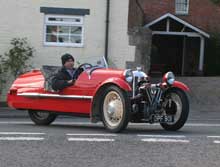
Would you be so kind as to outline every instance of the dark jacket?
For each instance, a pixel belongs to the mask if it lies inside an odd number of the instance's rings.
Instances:
[[[69,80],[75,80],[76,79],[75,75],[76,76],[75,74],[74,77],[71,77],[70,75],[65,68],[66,67],[62,67],[54,77],[52,80],[52,88],[57,91],[57,90],[61,90],[65,88],[74,84],[74,81],[72,83],[68,83]],[[75,70],[77,69],[72,69]]]

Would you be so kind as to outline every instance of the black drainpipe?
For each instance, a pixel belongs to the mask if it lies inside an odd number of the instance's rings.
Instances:
[[[107,62],[108,60],[108,52],[109,38],[109,21],[110,7],[110,0],[107,0],[106,3],[107,4],[106,7],[106,24],[105,39],[105,58]]]

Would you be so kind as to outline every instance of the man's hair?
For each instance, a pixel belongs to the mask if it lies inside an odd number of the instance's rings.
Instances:
[[[64,65],[66,61],[69,61],[67,60],[72,59],[74,62],[74,58],[71,54],[67,53],[61,56],[62,65]]]

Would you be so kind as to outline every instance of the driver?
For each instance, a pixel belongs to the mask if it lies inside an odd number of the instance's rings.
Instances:
[[[76,71],[76,69],[74,67],[74,57],[70,54],[67,53],[61,56],[62,66],[62,67],[52,80],[52,88],[56,91],[61,90],[65,88],[74,84],[77,77],[80,73]],[[79,74],[76,74],[77,73]]]

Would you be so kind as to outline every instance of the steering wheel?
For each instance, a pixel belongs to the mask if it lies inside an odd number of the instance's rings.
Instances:
[[[83,70],[85,70],[92,67],[92,65],[88,63],[84,63],[80,65],[77,69],[83,68]]]
[[[92,65],[88,63],[84,63],[80,65],[76,70],[73,78],[76,79],[77,79],[80,74],[87,69],[92,67]]]

